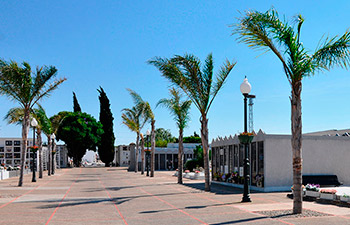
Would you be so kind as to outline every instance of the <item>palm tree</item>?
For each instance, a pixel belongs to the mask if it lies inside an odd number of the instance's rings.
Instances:
[[[47,83],[57,75],[57,69],[52,66],[37,67],[35,72],[32,72],[30,65],[24,61],[20,67],[15,61],[7,62],[0,59],[0,94],[6,96],[11,100],[19,103],[20,107],[23,108],[24,112],[22,127],[22,135],[21,168],[18,186],[23,186],[23,179],[27,147],[27,138],[29,130],[30,116],[30,112],[34,105],[38,103],[38,101],[50,95],[53,90],[57,89],[60,84],[67,79],[63,78],[54,81],[50,84]]]
[[[189,114],[189,110],[192,102],[189,100],[185,101],[181,101],[181,95],[179,91],[174,88],[172,88],[171,90],[170,88],[171,99],[167,99],[165,98],[160,100],[157,104],[157,106],[160,105],[165,107],[168,108],[174,119],[179,129],[179,136],[178,140],[179,140],[178,163],[178,183],[181,184],[183,183],[182,177],[183,171],[183,154],[184,156],[183,147],[183,131],[185,127],[187,127],[188,123],[190,119]]]
[[[276,10],[272,9],[264,13],[254,11],[248,12],[240,18],[234,29],[234,34],[238,34],[238,40],[248,45],[249,47],[266,51],[272,51],[282,63],[285,74],[291,86],[291,129],[292,135],[291,142],[293,154],[293,182],[294,188],[293,213],[302,213],[302,128],[301,105],[302,78],[312,76],[319,71],[329,70],[335,66],[347,68],[349,61],[350,34],[348,31],[340,37],[326,38],[313,54],[309,54],[300,40],[301,27],[304,21],[302,16],[298,14],[296,27],[291,26],[285,21],[281,21]]]
[[[123,111],[122,118],[122,123],[128,127],[131,131],[135,132],[137,136],[136,138],[136,142],[135,169],[135,174],[138,170],[138,164],[139,148],[140,128],[140,117],[142,113],[142,111],[138,110],[135,106],[130,109],[129,108],[125,108],[121,111]]]
[[[39,105],[38,104],[38,109],[32,109],[31,114],[30,112],[30,117],[35,117],[38,122],[37,130],[36,131],[37,141],[37,145],[39,149],[39,178],[43,178],[43,170],[42,151],[42,139],[41,135],[42,131],[42,122],[40,118],[40,110],[43,108]],[[19,125],[23,123],[24,112],[23,108],[19,108],[17,107],[9,110],[7,114],[5,115],[4,119],[7,120],[8,124],[14,124]]]
[[[57,134],[59,127],[65,118],[70,112],[66,111],[62,111],[48,119],[44,110],[42,108],[42,113],[43,119],[45,122],[45,126],[43,126],[44,133],[47,135],[48,143],[48,154],[49,159],[48,166],[48,175],[53,174],[55,173],[54,169],[56,168],[56,162],[55,157],[56,159],[56,153],[52,155],[52,152],[57,152],[55,151],[56,145],[55,140],[51,138],[52,134]]]
[[[147,62],[157,67],[164,77],[179,87],[184,91],[201,113],[200,123],[201,121],[201,135],[204,157],[205,181],[205,191],[210,191],[209,171],[208,136],[208,121],[207,114],[214,99],[225,82],[230,72],[235,65],[235,62],[231,63],[227,60],[217,75],[215,80],[213,83],[213,61],[212,54],[209,54],[205,61],[205,62],[202,68],[201,62],[198,58],[190,54],[186,54],[182,56],[177,55],[170,59],[156,57],[156,58]]]
[[[134,102],[138,108],[142,111],[142,115],[143,123],[150,122],[151,124],[151,170],[150,177],[154,177],[155,161],[155,117],[150,105],[149,102],[143,100],[139,94],[134,91],[130,89],[127,89],[132,97]],[[142,159],[144,158],[144,149],[142,150],[143,154],[143,158]],[[142,164],[143,165],[144,165],[144,161],[142,160]],[[143,126],[142,124],[141,128],[141,130]]]

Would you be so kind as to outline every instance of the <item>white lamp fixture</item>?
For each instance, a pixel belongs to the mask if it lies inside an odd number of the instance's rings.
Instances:
[[[250,93],[251,89],[251,84],[249,83],[247,78],[244,78],[244,80],[242,84],[240,86],[240,90],[243,95],[248,94]]]
[[[54,133],[51,135],[51,139],[55,139],[56,137]]]
[[[149,136],[150,135],[150,131],[148,130],[147,129],[146,135]]]
[[[31,121],[31,125],[32,127],[36,127],[38,124],[37,120],[33,117]]]

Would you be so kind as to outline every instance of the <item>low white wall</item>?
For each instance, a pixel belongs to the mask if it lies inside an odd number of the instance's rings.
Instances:
[[[0,170],[1,172],[0,171],[1,175],[0,178],[1,176],[1,180],[6,179],[10,178],[9,177],[9,171],[4,170]]]

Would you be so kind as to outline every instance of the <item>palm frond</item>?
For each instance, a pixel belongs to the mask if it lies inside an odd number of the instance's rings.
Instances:
[[[343,35],[338,38],[338,36],[331,38],[326,38],[322,45],[320,46],[312,56],[312,62],[315,68],[329,70],[335,66],[339,66],[346,69],[349,65],[350,59],[350,53],[349,49],[350,45],[350,32],[346,31]]]
[[[172,98],[168,99],[164,98],[158,101],[157,106],[162,106],[168,109],[176,122],[179,129],[184,129],[187,125],[189,121],[189,113],[188,113],[192,102],[190,100],[182,101],[181,100],[181,95],[179,91],[174,88],[173,88],[169,90],[171,97]]]
[[[155,66],[161,73],[161,75],[167,79],[173,84],[180,88],[185,92],[187,96],[189,96],[197,108],[200,109],[201,107],[199,99],[195,96],[192,99],[192,92],[190,91],[194,88],[191,88],[191,82],[188,80],[186,78],[182,73],[180,67],[176,64],[174,59],[169,59],[157,57],[153,59],[148,61],[148,63]],[[189,86],[191,90],[187,90]],[[179,57],[176,59],[179,60]]]
[[[46,97],[50,96],[51,92],[57,89],[60,84],[67,80],[66,78],[61,78],[48,85],[48,86],[41,89],[37,96],[33,96],[33,100],[31,106],[33,106],[40,100],[45,97]]]
[[[57,133],[57,131],[59,128],[59,127],[63,121],[71,112],[66,111],[62,111],[57,114],[51,117],[50,118],[52,129],[53,133]]]
[[[216,80],[213,86],[211,93],[210,93],[212,97],[207,108],[207,112],[206,110],[207,113],[212,103],[219,91],[221,89],[225,82],[229,74],[233,68],[236,64],[236,62],[232,62],[232,64],[230,61],[226,60],[226,62],[223,66],[222,65],[220,70],[216,76]]]
[[[261,49],[267,51],[272,51],[279,59],[282,63],[288,79],[290,79],[292,72],[286,62],[281,52],[277,49],[276,44],[281,45],[282,43],[285,48],[285,51],[289,53],[290,56],[296,55],[299,45],[295,44],[297,43],[294,32],[288,25],[279,20],[278,14],[275,10],[271,9],[265,13],[261,13],[256,11],[247,11],[245,16],[239,19],[239,23],[234,26],[233,34],[239,35],[238,36],[237,40],[246,44],[250,47],[254,49]]]
[[[6,120],[8,124],[12,124],[21,125],[24,117],[24,112],[23,108],[15,107],[17,108],[11,108],[7,113],[4,118],[4,120]]]

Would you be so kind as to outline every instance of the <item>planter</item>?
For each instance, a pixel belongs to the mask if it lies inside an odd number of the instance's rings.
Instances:
[[[320,192],[307,190],[305,191],[305,195],[309,197],[314,197],[316,198],[320,197]]]
[[[245,144],[251,143],[254,137],[253,135],[239,135],[238,138],[240,142],[240,143]]]
[[[336,200],[336,195],[334,194],[324,193],[320,193],[320,199],[330,200],[334,201],[332,200]]]
[[[350,197],[348,197],[340,196],[340,200],[344,202],[349,202],[350,204]]]

